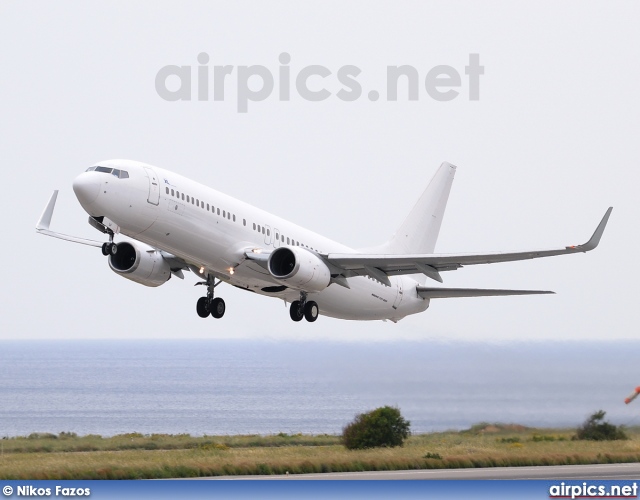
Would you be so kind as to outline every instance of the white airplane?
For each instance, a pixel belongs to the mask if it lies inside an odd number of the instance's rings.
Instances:
[[[341,319],[397,321],[409,315],[425,311],[433,298],[544,294],[554,292],[533,290],[467,289],[426,286],[427,279],[442,282],[440,273],[470,265],[512,261],[591,251],[598,245],[612,210],[608,209],[590,240],[586,244],[549,250],[478,254],[433,254],[456,167],[446,162],[441,165],[415,206],[392,238],[382,245],[360,252],[170,171],[131,160],[110,160],[95,164],[74,179],[73,188],[78,200],[89,216],[89,223],[108,236],[108,242],[95,241],[54,232],[49,228],[58,192],[54,192],[35,229],[41,234],[101,248],[112,270],[123,277],[150,287],[162,285],[173,275],[183,280],[183,271],[192,270],[202,281],[197,285],[206,285],[207,294],[196,302],[198,316],[220,318],[225,314],[225,302],[214,295],[215,288],[222,282],[250,291],[289,302],[291,320],[315,322],[319,314]],[[119,242],[114,241],[116,234],[130,237]]]

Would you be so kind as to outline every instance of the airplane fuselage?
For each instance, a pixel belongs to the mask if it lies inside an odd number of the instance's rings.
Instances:
[[[168,170],[128,160],[113,160],[96,164],[106,169],[113,168],[128,173],[126,178],[95,170],[82,173],[74,182],[74,189],[83,208],[93,217],[104,217],[117,226],[115,231],[188,262],[191,270],[204,279],[208,274],[237,287],[290,302],[297,300],[300,292],[276,282],[267,269],[243,255],[248,251],[268,253],[281,246],[300,247],[317,254],[340,253],[357,253],[353,249]],[[398,320],[408,315],[424,311],[429,307],[429,299],[422,299],[416,292],[417,281],[408,276],[390,276],[390,287],[370,277],[358,276],[349,279],[349,288],[333,283],[323,290],[309,293],[308,298],[318,303],[322,315],[343,319],[364,320]]]

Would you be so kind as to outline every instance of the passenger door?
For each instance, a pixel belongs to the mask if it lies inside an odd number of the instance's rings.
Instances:
[[[158,206],[159,202],[160,193],[159,186],[159,181],[157,176],[153,170],[148,167],[144,167],[144,169],[149,181],[148,203]]]
[[[397,292],[396,297],[393,304],[393,309],[397,309],[402,301],[403,297],[403,280],[401,276],[397,276],[399,277],[396,277],[396,286]]]

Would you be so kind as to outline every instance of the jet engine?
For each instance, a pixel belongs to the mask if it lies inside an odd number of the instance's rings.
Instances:
[[[171,271],[169,263],[163,258],[160,252],[149,246],[138,242],[122,242],[117,244],[117,250],[115,254],[111,254],[108,259],[109,265],[112,270],[123,277],[146,286],[153,287],[157,287],[168,281],[171,275]]]
[[[309,292],[318,292],[323,290],[329,285],[331,278],[330,270],[324,262],[315,254],[303,248],[284,246],[276,249],[270,254],[267,265],[270,274],[281,283],[291,288],[302,290]]]

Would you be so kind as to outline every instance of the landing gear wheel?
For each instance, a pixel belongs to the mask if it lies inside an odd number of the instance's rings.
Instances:
[[[226,309],[226,305],[223,299],[218,297],[213,300],[211,304],[211,316],[217,319],[222,318],[224,314]]]
[[[102,244],[102,253],[105,257],[106,256],[110,255],[110,243],[106,242]]]
[[[305,319],[309,322],[313,322],[317,320],[319,313],[319,307],[315,301],[310,301],[305,304],[304,311],[304,315]]]
[[[290,310],[290,316],[293,321],[298,322],[302,320],[304,316],[304,312],[300,306],[300,301],[295,301],[291,303]]]
[[[202,297],[198,299],[196,307],[197,313],[201,318],[205,318],[209,316],[210,312],[209,302],[207,298],[208,297]]]
[[[110,254],[112,255],[116,255],[117,251],[118,251],[117,244],[113,243],[109,243],[110,247],[109,246]]]

